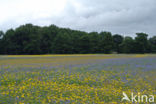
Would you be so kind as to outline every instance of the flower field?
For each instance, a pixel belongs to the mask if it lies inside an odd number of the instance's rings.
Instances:
[[[126,101],[121,102],[123,91],[128,94],[132,92],[136,93],[140,92],[141,94],[156,95],[156,55],[147,55],[149,54],[141,55],[95,55],[90,54],[86,55],[45,55],[21,56],[0,56],[0,104],[121,104],[130,103]]]

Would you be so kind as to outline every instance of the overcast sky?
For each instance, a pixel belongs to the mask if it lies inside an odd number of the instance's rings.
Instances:
[[[7,29],[14,28],[18,27],[18,26],[23,24],[30,23],[37,25],[43,26],[47,26],[51,24],[54,24],[61,27],[67,27],[73,29],[81,30],[89,32],[94,31],[109,31],[113,33],[117,33],[123,35],[127,35],[134,36],[136,32],[144,32],[150,34],[150,36],[156,35],[156,0],[0,0],[0,30],[6,31]]]

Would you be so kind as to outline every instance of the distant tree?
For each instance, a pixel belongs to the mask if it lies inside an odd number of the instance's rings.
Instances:
[[[101,53],[107,53],[107,54],[112,52],[113,48],[113,38],[111,33],[109,32],[101,32],[100,35],[100,45],[99,46],[101,47],[99,47],[101,50],[100,49]]]
[[[90,39],[88,35],[89,34],[85,34],[81,36],[80,39],[79,48],[80,46],[80,53],[85,53],[83,54],[90,53],[91,53],[91,50]]]
[[[156,36],[153,36],[153,37],[149,39],[149,43],[151,47],[151,52],[152,52],[156,53]]]
[[[41,37],[39,32],[40,28],[41,27],[35,26],[34,26],[31,24],[25,24],[27,25],[23,25],[18,28],[15,29],[15,35],[13,40],[18,46],[18,54],[39,54],[41,53],[40,46],[40,41]]]
[[[134,45],[134,41],[132,37],[126,36],[124,39],[123,43],[119,46],[121,50],[122,53],[134,53],[134,49],[135,49]]]
[[[4,34],[1,30],[0,33],[0,54],[71,54],[75,53],[76,54],[83,53],[87,54],[88,53],[108,53],[108,54],[114,51],[118,52],[119,53],[148,53],[155,52],[156,54],[156,36],[154,36],[149,39],[147,37],[149,36],[145,33],[136,33],[137,36],[136,36],[134,40],[132,37],[127,37],[123,38],[122,36],[117,34],[113,35],[109,32],[100,32],[102,33],[92,32],[88,33],[83,31],[72,30],[68,28],[60,28],[54,25],[47,26],[43,27],[37,26],[30,24],[24,24],[26,25],[22,25],[15,29],[11,29],[7,30]]]
[[[144,33],[136,33],[137,37],[135,37],[135,52],[138,53],[143,53],[147,52],[148,44],[148,38],[147,40],[148,34]]]
[[[114,51],[118,52],[119,54],[121,51],[121,50],[119,46],[123,41],[124,40],[123,36],[116,34],[114,35],[113,36],[114,47]]]
[[[41,47],[41,53],[44,54],[49,54],[53,53],[52,47],[54,43],[54,40],[58,32],[58,27],[54,26],[56,25],[52,25],[49,27],[44,27],[40,29],[41,39],[41,44],[40,42],[41,46],[40,49]]]
[[[3,44],[2,39],[4,35],[3,31],[0,31],[0,54],[4,53],[2,52],[3,50]]]
[[[0,39],[3,37],[4,33],[3,31],[0,31]]]
[[[90,44],[90,48],[91,46],[90,52],[93,53],[99,53],[100,49],[99,48],[99,44],[100,38],[98,33],[96,32],[91,32],[90,34],[89,32]]]
[[[63,54],[72,53],[72,48],[71,50],[72,45],[70,40],[71,40],[70,36],[68,35],[70,34],[59,32],[56,37],[55,37],[53,46],[52,47],[52,51],[57,54]]]
[[[80,51],[83,50],[83,45],[81,44],[82,40],[81,42],[82,35],[83,36],[87,34],[86,32],[76,31],[72,31],[71,36],[70,36],[72,39],[71,43],[72,45],[72,49],[73,49],[72,53],[84,53]]]
[[[13,40],[13,39],[15,35],[15,31],[13,29],[9,29],[9,31],[8,29],[2,39],[2,47],[1,47],[3,55],[4,54],[16,54],[17,52],[17,46]]]

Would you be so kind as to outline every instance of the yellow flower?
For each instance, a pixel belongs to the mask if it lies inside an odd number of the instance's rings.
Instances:
[[[23,99],[25,97],[23,93],[21,96]]]

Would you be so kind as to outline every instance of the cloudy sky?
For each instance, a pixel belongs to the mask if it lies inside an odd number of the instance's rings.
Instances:
[[[67,27],[73,29],[81,30],[89,32],[94,31],[109,31],[113,33],[118,33],[118,34],[134,36],[136,32],[145,32],[149,34],[150,34],[150,36],[156,35],[156,0],[0,0],[0,30],[6,31],[7,29],[14,28],[18,27],[18,26],[23,24],[30,23],[37,25],[44,26],[52,24],[54,24],[61,27]]]

